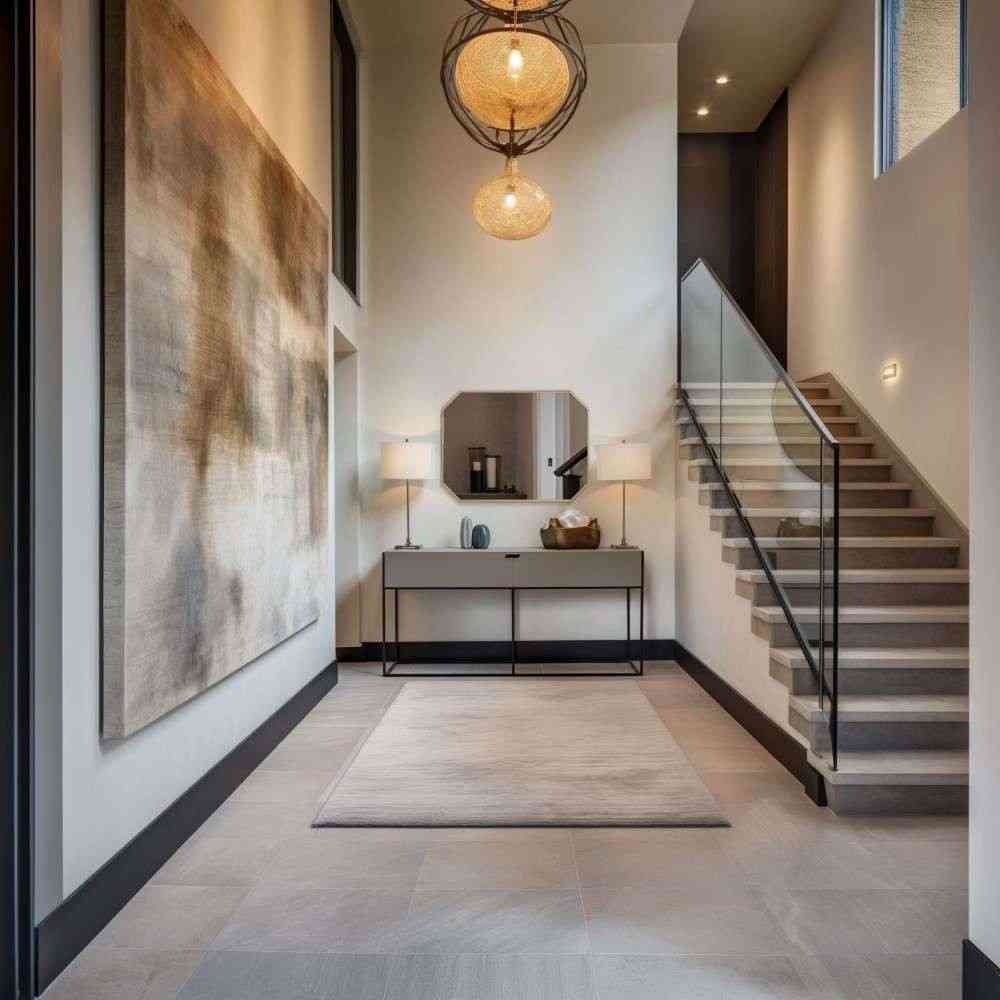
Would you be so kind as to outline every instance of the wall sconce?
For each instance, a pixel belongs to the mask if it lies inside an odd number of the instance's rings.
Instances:
[[[885,383],[895,382],[898,378],[900,373],[900,366],[898,362],[891,362],[883,365],[881,372],[881,380]]]

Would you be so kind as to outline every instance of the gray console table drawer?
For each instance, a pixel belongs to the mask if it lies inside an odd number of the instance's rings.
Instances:
[[[471,551],[467,550],[445,551],[388,551],[385,556],[385,587],[392,588],[431,589],[446,588],[469,589],[485,588],[508,589],[514,587],[514,566],[517,560],[507,558],[502,551]]]
[[[515,586],[521,589],[542,588],[621,588],[642,586],[642,553],[638,551],[591,550],[587,551],[524,551],[514,563]]]

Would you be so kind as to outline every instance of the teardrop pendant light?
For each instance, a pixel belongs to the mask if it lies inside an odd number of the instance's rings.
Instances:
[[[476,221],[489,234],[499,239],[516,241],[532,238],[546,229],[552,217],[552,203],[542,188],[535,182],[521,175],[517,161],[511,158],[507,163],[504,174],[486,183],[476,195],[473,208]]]

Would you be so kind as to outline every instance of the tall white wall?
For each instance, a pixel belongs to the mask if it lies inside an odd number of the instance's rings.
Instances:
[[[597,46],[588,51],[591,84],[575,120],[552,146],[522,161],[522,170],[549,191],[556,208],[551,228],[541,237],[522,243],[502,243],[482,233],[472,219],[471,204],[478,186],[502,171],[503,160],[473,144],[450,115],[439,84],[440,46],[372,53],[370,312],[368,345],[362,361],[362,475],[365,518],[362,556],[365,575],[364,639],[380,638],[380,554],[403,539],[402,487],[379,479],[379,442],[399,435],[439,442],[441,409],[460,390],[572,390],[589,408],[592,443],[633,435],[656,442],[656,480],[631,490],[631,540],[647,548],[648,596],[647,636],[674,637],[672,428],[669,424],[668,391],[674,380],[676,321],[676,45]],[[539,530],[564,504],[460,504],[438,483],[427,483],[414,497],[414,539],[426,545],[456,545],[463,514],[489,525],[498,546],[540,545]],[[404,630],[409,639],[500,639],[510,628],[506,604],[495,596],[406,594]],[[555,602],[524,595],[521,624],[522,638],[611,638],[624,634],[622,596],[584,595]],[[618,541],[620,491],[609,484],[594,484],[574,502],[599,517],[607,542]]]
[[[832,371],[886,431],[959,518],[967,524],[969,508],[968,414],[960,404],[968,395],[968,240],[967,113],[960,113],[881,177],[875,177],[875,21],[872,0],[845,0],[830,29],[789,91],[789,362],[796,378]],[[897,383],[882,384],[880,370],[887,360],[899,360],[902,374]]]
[[[971,651],[970,920],[970,939],[1000,965],[1000,869],[995,860],[1000,833],[1000,674],[996,667],[1000,645],[1000,534],[998,520],[1000,488],[1000,439],[996,433],[1000,415],[1000,200],[997,196],[997,179],[1000,174],[1000,90],[994,69],[1000,40],[1000,6],[993,0],[970,0],[968,11],[970,55],[970,163],[971,385],[972,465],[971,528]]]
[[[62,97],[63,248],[61,565],[62,569],[61,667],[62,763],[62,890],[68,894],[332,660],[335,648],[331,546],[331,585],[323,591],[320,621],[187,705],[125,742],[110,745],[99,740],[100,676],[100,280],[101,276],[100,125],[101,87],[99,0],[63,4],[63,29],[66,40]],[[212,0],[179,0],[179,5],[301,177],[330,212],[330,164],[329,5],[327,0]],[[344,325],[361,323],[356,314],[344,315],[348,298],[335,287],[332,320]]]

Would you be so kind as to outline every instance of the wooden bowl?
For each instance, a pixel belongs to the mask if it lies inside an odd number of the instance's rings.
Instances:
[[[601,535],[598,519],[593,519],[588,526],[580,528],[564,528],[557,519],[552,518],[546,528],[541,529],[541,537],[544,549],[569,550],[596,549],[600,547]]]

